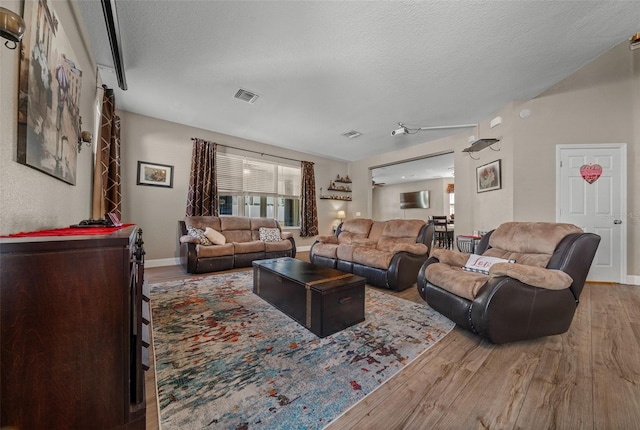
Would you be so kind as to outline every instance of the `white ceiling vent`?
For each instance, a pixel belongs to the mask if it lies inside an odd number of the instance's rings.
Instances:
[[[260,97],[259,95],[253,92],[241,88],[235,93],[234,97],[245,102],[252,104]]]
[[[362,135],[361,133],[354,130],[350,130],[352,131],[349,131],[341,134],[344,136],[350,138],[354,138],[358,137]]]

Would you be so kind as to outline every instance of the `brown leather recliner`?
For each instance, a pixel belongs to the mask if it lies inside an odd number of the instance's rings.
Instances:
[[[531,222],[509,222],[503,224],[483,237],[476,252],[481,255],[516,261],[494,263],[486,274],[463,270],[471,255],[449,250],[434,249],[430,257],[421,268],[418,277],[418,291],[431,307],[450,319],[461,327],[480,335],[497,344],[564,333],[570,326],[588,273],[600,241],[600,236],[590,233],[584,233],[580,228],[570,224]]]

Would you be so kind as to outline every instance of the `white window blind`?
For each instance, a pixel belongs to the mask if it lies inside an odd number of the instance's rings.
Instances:
[[[267,161],[254,159],[233,154],[223,154],[217,153],[216,160],[218,190],[220,194],[255,195],[289,197],[300,197],[301,171],[300,167],[289,166]]]

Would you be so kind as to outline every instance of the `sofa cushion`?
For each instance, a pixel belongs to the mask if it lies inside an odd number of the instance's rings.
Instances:
[[[281,237],[279,228],[273,228],[259,227],[259,240],[265,242],[277,242],[282,240]]]
[[[265,252],[265,242],[259,241],[249,241],[245,242],[233,242],[235,253],[239,254],[248,253]]]
[[[198,258],[213,257],[230,256],[234,255],[234,247],[232,243],[228,243],[223,245],[211,245],[207,246],[201,245],[196,245],[196,253]]]
[[[376,247],[379,250],[387,252],[392,252],[396,245],[403,243],[406,244],[416,244],[416,237],[410,238],[405,238],[401,237],[401,238],[386,237],[382,236],[378,241]]]
[[[239,243],[246,242],[250,242],[254,241],[250,230],[246,229],[247,230],[223,230],[222,233],[225,236],[227,243],[232,242]]]
[[[372,225],[369,233],[368,238],[375,242],[377,242],[382,236],[386,222],[387,221],[374,221]]]
[[[396,238],[413,238],[413,242],[415,242],[422,228],[426,223],[422,220],[411,219],[407,220],[397,219],[388,220],[385,224],[382,235],[385,237]]]
[[[212,242],[206,237],[205,232],[201,229],[190,226],[188,226],[187,229],[189,235],[199,240],[200,244],[205,245],[212,245]]]
[[[385,270],[389,268],[390,263],[394,255],[393,253],[372,248],[359,246],[355,246],[353,249],[353,262],[368,266]]]
[[[317,242],[313,247],[313,253],[316,255],[332,259],[336,259],[337,255],[337,251],[338,245],[336,244]]]
[[[355,247],[354,245],[340,244],[337,248],[336,253],[336,257],[340,260],[352,262],[353,260],[353,251]]]
[[[223,233],[229,230],[242,230],[251,231],[251,221],[249,217],[233,216],[221,216],[220,219],[221,230]]]
[[[275,219],[271,218],[262,218],[250,217],[250,228],[252,235],[252,240],[260,240],[260,228],[269,228],[273,229],[274,228],[279,230],[278,225]]]
[[[428,265],[425,272],[425,276],[430,284],[435,285],[460,297],[473,301],[481,287],[490,279],[490,275],[464,271],[461,267],[456,267],[441,263],[433,263]]]
[[[211,243],[217,245],[223,245],[227,242],[226,241],[225,237],[218,231],[209,227],[207,227],[204,233],[206,237],[210,240]]]
[[[360,218],[355,218],[353,219],[345,220],[342,225],[341,232],[349,232],[355,235],[362,237],[368,237],[371,227],[374,221],[370,219]]]
[[[488,249],[483,255],[487,255],[507,259],[515,259],[517,263],[545,268],[559,242],[566,236],[573,233],[583,233],[582,229],[572,224],[540,222],[507,222],[500,225],[492,234],[489,239],[489,246],[496,249]]]
[[[279,240],[281,241],[273,242],[264,242],[265,247],[265,251],[268,252],[287,251],[292,249],[292,245],[290,241],[288,240]]]

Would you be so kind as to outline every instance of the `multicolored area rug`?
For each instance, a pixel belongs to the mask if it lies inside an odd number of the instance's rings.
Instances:
[[[400,299],[370,288],[366,288],[365,321],[328,337],[321,339],[252,293],[252,271],[246,271],[151,285],[151,296],[158,391],[162,430],[215,428],[234,429],[318,429],[324,427],[432,346],[452,329],[454,324],[426,306]]]

